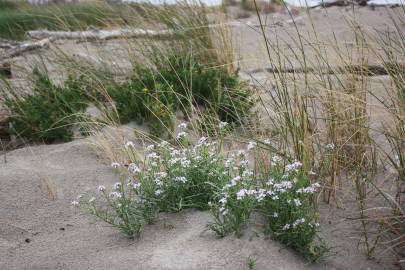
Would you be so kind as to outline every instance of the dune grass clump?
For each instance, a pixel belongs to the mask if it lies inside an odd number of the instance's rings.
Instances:
[[[391,121],[384,120],[383,124],[384,128],[383,133],[389,145],[389,150],[384,150],[384,155],[390,167],[394,169],[396,173],[391,178],[391,185],[395,187],[394,192],[390,193],[383,189],[375,187],[384,200],[388,211],[379,215],[375,220],[383,225],[386,230],[384,236],[384,243],[388,249],[393,250],[400,264],[404,261],[405,255],[405,201],[403,196],[405,192],[405,92],[405,68],[403,64],[403,58],[405,50],[405,38],[402,33],[399,25],[392,17],[392,23],[395,29],[391,32],[387,32],[379,33],[377,40],[382,49],[377,55],[382,62],[387,72],[392,86],[385,87],[385,91],[387,95],[387,99],[378,99],[388,112]]]
[[[77,114],[84,111],[86,107],[86,98],[83,90],[79,82],[80,78],[69,77],[64,86],[59,86],[54,84],[46,73],[40,71],[36,68],[33,72],[33,82],[34,86],[31,93],[21,93],[17,91],[10,86],[3,89],[2,98],[7,109],[10,115],[7,120],[10,134],[12,134],[27,140],[32,141],[49,143],[57,141],[71,141],[73,134],[71,127],[73,123],[77,122]]]

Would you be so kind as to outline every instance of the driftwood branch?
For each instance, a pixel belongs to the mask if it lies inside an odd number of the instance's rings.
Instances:
[[[338,7],[355,5],[364,6],[370,6],[371,8],[380,7],[389,7],[393,8],[401,6],[398,4],[388,4],[390,3],[384,4],[379,4],[369,3],[369,0],[334,0],[330,1],[324,1],[319,4],[309,7],[312,8],[319,8],[317,7],[327,8],[335,6],[340,6]]]
[[[342,7],[343,6],[356,5],[356,2],[352,1],[342,0],[336,0],[332,1],[325,1],[327,2],[322,1],[320,4],[312,6],[309,8],[314,8],[321,7],[326,8],[334,6],[338,6]]]
[[[20,55],[26,52],[38,49],[47,48],[48,48],[50,43],[50,39],[49,38],[45,38],[35,42],[29,42],[20,44],[16,46],[14,46],[4,52],[3,53],[0,57],[0,64],[1,64],[6,60]]]
[[[99,30],[77,31],[68,32],[64,31],[57,31],[39,30],[31,31],[27,32],[27,36],[34,39],[42,39],[47,38],[67,40],[104,40],[122,38],[129,38],[152,37],[168,37],[173,36],[174,32],[167,30],[156,30],[140,29],[122,28],[124,29],[108,30]]]
[[[261,72],[278,73],[310,73],[335,74],[354,74],[368,76],[375,76],[388,75],[388,70],[392,67],[398,67],[405,72],[405,63],[398,63],[394,64],[385,66],[381,65],[369,65],[365,66],[355,65],[348,65],[339,67],[331,68],[308,67],[306,68],[280,68],[282,69],[277,68],[269,67],[262,69],[255,69],[248,72],[248,74],[252,74]]]
[[[16,41],[9,40],[0,38],[0,49],[11,49],[19,45],[20,45],[20,43]]]

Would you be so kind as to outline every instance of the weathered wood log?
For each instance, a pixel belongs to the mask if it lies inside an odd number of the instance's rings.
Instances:
[[[12,44],[8,42],[1,42],[0,40],[0,49],[4,49],[6,50],[11,49],[17,46],[16,44]]]
[[[175,34],[171,31],[167,30],[151,30],[145,29],[123,28],[124,29],[108,30],[99,30],[77,31],[57,31],[39,30],[31,31],[27,32],[27,36],[33,39],[43,39],[47,38],[67,40],[83,40],[87,41],[96,40],[104,40],[122,38],[129,38],[152,37],[169,37]]]
[[[1,55],[0,56],[0,65],[4,63],[6,60],[20,55],[26,52],[44,48],[48,48],[50,43],[50,38],[46,38],[35,42],[31,42],[23,43],[19,45],[7,50]]]
[[[3,49],[10,49],[19,45],[20,45],[20,42],[15,41],[11,40],[4,39],[0,38],[0,48]]]
[[[306,68],[299,67],[295,68],[284,68],[280,69],[276,67],[268,67],[261,69],[255,69],[246,73],[251,74],[258,73],[263,71],[271,73],[311,73],[334,74],[352,74],[368,76],[375,76],[388,75],[388,70],[394,67],[397,69],[399,67],[402,73],[405,73],[405,63],[397,63],[395,64],[387,64],[386,66],[380,65],[369,65],[365,66],[355,65],[348,65],[339,67],[331,68],[308,67]]]
[[[341,6],[357,5],[357,3],[356,1],[346,0],[336,0],[332,1],[328,1],[322,2],[320,4],[312,6],[309,8],[314,8],[321,7],[326,8],[336,6],[343,7]]]

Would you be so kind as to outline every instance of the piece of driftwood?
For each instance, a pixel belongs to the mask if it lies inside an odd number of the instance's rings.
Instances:
[[[15,44],[8,42],[2,42],[0,39],[0,49],[2,49],[6,50],[11,49],[17,46],[19,44]]]
[[[77,31],[57,31],[39,30],[31,31],[27,32],[27,36],[33,39],[43,39],[48,38],[61,40],[104,40],[122,38],[129,38],[152,37],[157,37],[161,38],[173,36],[173,32],[168,30],[153,30],[143,29],[125,28],[120,29],[112,30],[99,30]]]
[[[312,8],[316,8],[321,7],[326,8],[334,6],[341,6],[356,5],[356,2],[352,1],[344,0],[336,0],[332,1],[322,1],[320,4],[309,7]]]
[[[3,49],[10,49],[16,46],[20,45],[20,42],[15,41],[11,40],[4,39],[0,38],[0,48]]]
[[[277,68],[267,67],[263,69],[255,69],[248,72],[248,74],[252,74],[261,72],[265,71],[271,73],[311,73],[334,74],[347,74],[347,73],[359,75],[370,76],[375,76],[388,75],[388,71],[390,67],[394,67],[394,63],[393,65],[388,64],[387,66],[377,65],[369,65],[365,66],[355,65],[348,65],[340,67],[330,68],[322,68],[308,67],[305,69],[300,67],[298,68],[283,68],[281,69]],[[395,64],[395,67],[400,67],[401,71],[405,74],[405,63]]]
[[[44,48],[48,48],[50,44],[50,40],[49,38],[45,38],[38,41],[22,43],[7,50],[3,52],[0,56],[0,65],[4,63],[6,60],[20,55],[26,52]]]

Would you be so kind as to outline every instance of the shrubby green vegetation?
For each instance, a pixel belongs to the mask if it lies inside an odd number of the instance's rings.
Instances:
[[[18,94],[13,91],[3,94],[4,102],[10,113],[10,117],[7,120],[10,125],[10,133],[29,140],[38,141],[43,141],[47,143],[58,141],[68,141],[72,139],[73,134],[71,130],[71,125],[77,121],[77,114],[83,111],[86,107],[85,91],[81,88],[80,77],[69,77],[63,86],[58,86],[51,82],[47,74],[35,69],[33,72],[34,87],[32,93],[22,94]]]
[[[160,136],[167,129],[172,129],[173,123],[172,119],[175,112],[181,110],[187,118],[194,106],[202,106],[217,117],[219,121],[240,124],[243,117],[248,116],[251,108],[255,102],[251,88],[244,82],[239,79],[236,73],[230,74],[220,67],[207,67],[201,59],[184,55],[173,55],[166,60],[156,63],[156,69],[138,66],[135,71],[136,76],[121,84],[109,87],[109,94],[115,102],[121,122],[125,123],[132,120],[139,121],[148,120],[153,135]]]
[[[186,56],[172,57],[155,68],[140,65],[135,68],[133,77],[126,79],[122,82],[116,82],[113,77],[100,78],[105,84],[108,97],[115,104],[120,122],[125,123],[132,121],[145,122],[149,125],[150,134],[158,137],[173,130],[174,114],[178,111],[183,111],[186,118],[195,106],[199,106],[213,118],[238,125],[249,116],[251,108],[255,102],[251,88],[238,78],[237,74],[230,74],[221,68],[217,67],[207,67],[197,59]],[[12,127],[10,132],[29,140],[49,142],[58,141],[68,141],[72,139],[71,124],[78,120],[78,116],[86,107],[89,101],[103,103],[107,101],[97,90],[97,86],[91,83],[91,79],[82,75],[72,75],[64,82],[63,86],[58,86],[52,83],[48,75],[36,69],[33,73],[33,81],[35,86],[32,93],[25,95],[19,95],[10,87],[11,96],[4,92],[5,104],[11,114],[9,121]]]

